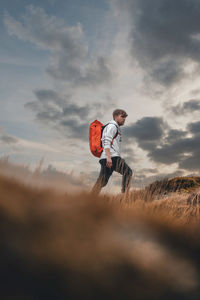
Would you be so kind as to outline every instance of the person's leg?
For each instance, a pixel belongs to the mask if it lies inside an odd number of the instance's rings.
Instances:
[[[120,157],[117,157],[116,161],[115,168],[114,170],[119,173],[123,175],[122,179],[122,183],[121,192],[124,193],[129,191],[131,183],[132,175],[132,169],[126,164],[125,160]]]
[[[107,185],[109,179],[112,174],[113,170],[113,168],[108,168],[106,165],[106,159],[103,159],[99,161],[101,165],[101,168],[99,176],[95,184],[92,189],[91,193],[99,194],[101,190],[102,187],[106,186],[106,183]]]

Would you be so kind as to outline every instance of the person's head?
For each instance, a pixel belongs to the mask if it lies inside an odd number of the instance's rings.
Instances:
[[[117,109],[113,111],[113,118],[118,124],[120,126],[124,125],[125,121],[125,120],[128,115],[124,110],[120,109]]]

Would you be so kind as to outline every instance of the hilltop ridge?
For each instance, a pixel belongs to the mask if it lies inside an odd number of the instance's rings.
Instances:
[[[148,186],[147,185],[146,190],[152,195],[150,196],[161,195],[165,195],[169,193],[178,192],[189,193],[193,192],[197,189],[200,188],[200,176],[188,176],[183,177],[176,177],[168,179],[169,178],[165,178],[161,180],[158,180],[152,183]]]

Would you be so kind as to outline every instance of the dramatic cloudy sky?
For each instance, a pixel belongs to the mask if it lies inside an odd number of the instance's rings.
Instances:
[[[116,108],[124,108],[129,114],[122,131],[123,139],[122,154],[134,171],[134,179],[142,183],[163,176],[198,174],[200,169],[200,77],[200,4],[199,0],[79,0],[1,0],[0,37],[1,41],[0,50],[0,156],[8,155],[12,161],[35,167],[42,157],[46,165],[50,164],[59,170],[84,174],[90,178],[95,178],[99,170],[98,160],[90,154],[88,143],[88,125],[96,118],[104,123],[112,119],[112,111]]]

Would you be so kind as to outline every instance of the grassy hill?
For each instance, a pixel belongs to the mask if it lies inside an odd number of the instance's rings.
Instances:
[[[199,206],[188,205],[184,200],[188,196],[176,193],[170,198],[147,202],[142,191],[132,191],[128,197],[116,196],[97,196],[84,192],[80,192],[75,195],[62,193],[56,190],[39,186],[32,186],[21,181],[0,175],[0,250],[1,280],[0,292],[2,299],[13,299],[62,300],[66,299],[109,300],[159,300],[178,299],[193,300],[200,299],[200,231]]]
[[[167,178],[164,179],[159,181],[156,181],[149,185],[146,189],[153,196],[166,194],[174,192],[179,192],[190,193],[194,191],[199,188],[200,188],[200,176],[195,176],[191,177],[177,177],[169,179]]]

